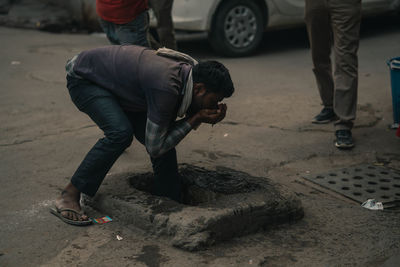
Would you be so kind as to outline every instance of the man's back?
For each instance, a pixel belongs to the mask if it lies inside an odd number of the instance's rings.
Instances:
[[[80,53],[76,61],[73,69],[75,73],[83,78],[101,86],[116,95],[121,102],[121,106],[126,110],[140,112],[147,111],[149,116],[153,122],[163,124],[165,120],[168,122],[175,119],[177,106],[179,105],[182,89],[184,85],[191,68],[189,64],[156,55],[155,51],[143,47],[135,46],[108,46],[85,51]]]

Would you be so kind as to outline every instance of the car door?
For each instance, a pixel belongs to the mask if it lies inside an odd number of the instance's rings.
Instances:
[[[362,6],[364,14],[378,14],[387,11],[393,10],[396,7],[395,2],[399,0],[362,0]],[[274,2],[279,11],[283,15],[302,15],[304,11],[305,4],[305,0],[274,0]],[[342,1],[348,1],[344,0]]]
[[[305,0],[275,0],[273,1],[279,11],[282,15],[289,15],[302,16],[304,12],[305,2]]]

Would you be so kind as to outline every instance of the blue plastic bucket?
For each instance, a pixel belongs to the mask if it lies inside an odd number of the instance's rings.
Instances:
[[[392,97],[393,117],[395,125],[400,123],[400,57],[396,57],[389,60],[387,63],[390,68],[391,86]]]

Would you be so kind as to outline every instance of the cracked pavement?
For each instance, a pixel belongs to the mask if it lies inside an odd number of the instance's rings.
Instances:
[[[245,266],[251,264],[261,266],[379,266],[400,253],[400,214],[395,212],[373,212],[362,208],[356,203],[332,192],[312,184],[301,178],[302,174],[315,174],[362,163],[380,163],[400,170],[399,138],[387,127],[392,121],[392,115],[389,71],[385,61],[399,55],[400,26],[399,17],[372,19],[363,23],[359,55],[359,86],[358,117],[354,131],[356,146],[352,151],[338,151],[333,144],[333,125],[311,125],[310,120],[322,108],[311,67],[311,58],[304,29],[298,29],[266,33],[261,50],[254,56],[243,58],[221,58],[212,52],[208,44],[202,41],[180,43],[181,50],[201,59],[209,58],[220,60],[230,69],[236,88],[235,96],[226,100],[229,108],[225,122],[213,127],[202,125],[199,130],[193,132],[177,147],[179,162],[205,167],[223,166],[247,172],[254,176],[267,177],[288,187],[302,200],[306,214],[302,221],[273,228],[248,236],[234,239],[201,252],[191,253],[170,247],[161,237],[157,239],[145,232],[128,228],[116,218],[112,223],[83,228],[66,225],[50,214],[48,210],[59,191],[67,182],[88,150],[102,134],[86,115],[79,112],[71,102],[65,86],[65,61],[82,50],[109,44],[102,35],[58,34],[0,27],[0,182],[0,206],[2,213],[0,220],[0,266],[112,266]],[[151,165],[144,148],[135,140],[113,167],[109,174],[150,171]],[[88,209],[89,216],[98,217],[106,215]],[[116,235],[122,236],[124,240],[118,241]]]

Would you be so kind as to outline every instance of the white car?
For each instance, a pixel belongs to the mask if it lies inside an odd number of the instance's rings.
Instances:
[[[208,39],[214,49],[220,53],[229,56],[240,56],[247,55],[254,51],[259,45],[262,39],[263,33],[266,29],[287,28],[304,23],[304,12],[305,0],[175,0],[172,12],[175,30],[197,33],[201,32],[207,33]],[[400,5],[400,0],[362,0],[363,15],[370,15],[398,10]]]

